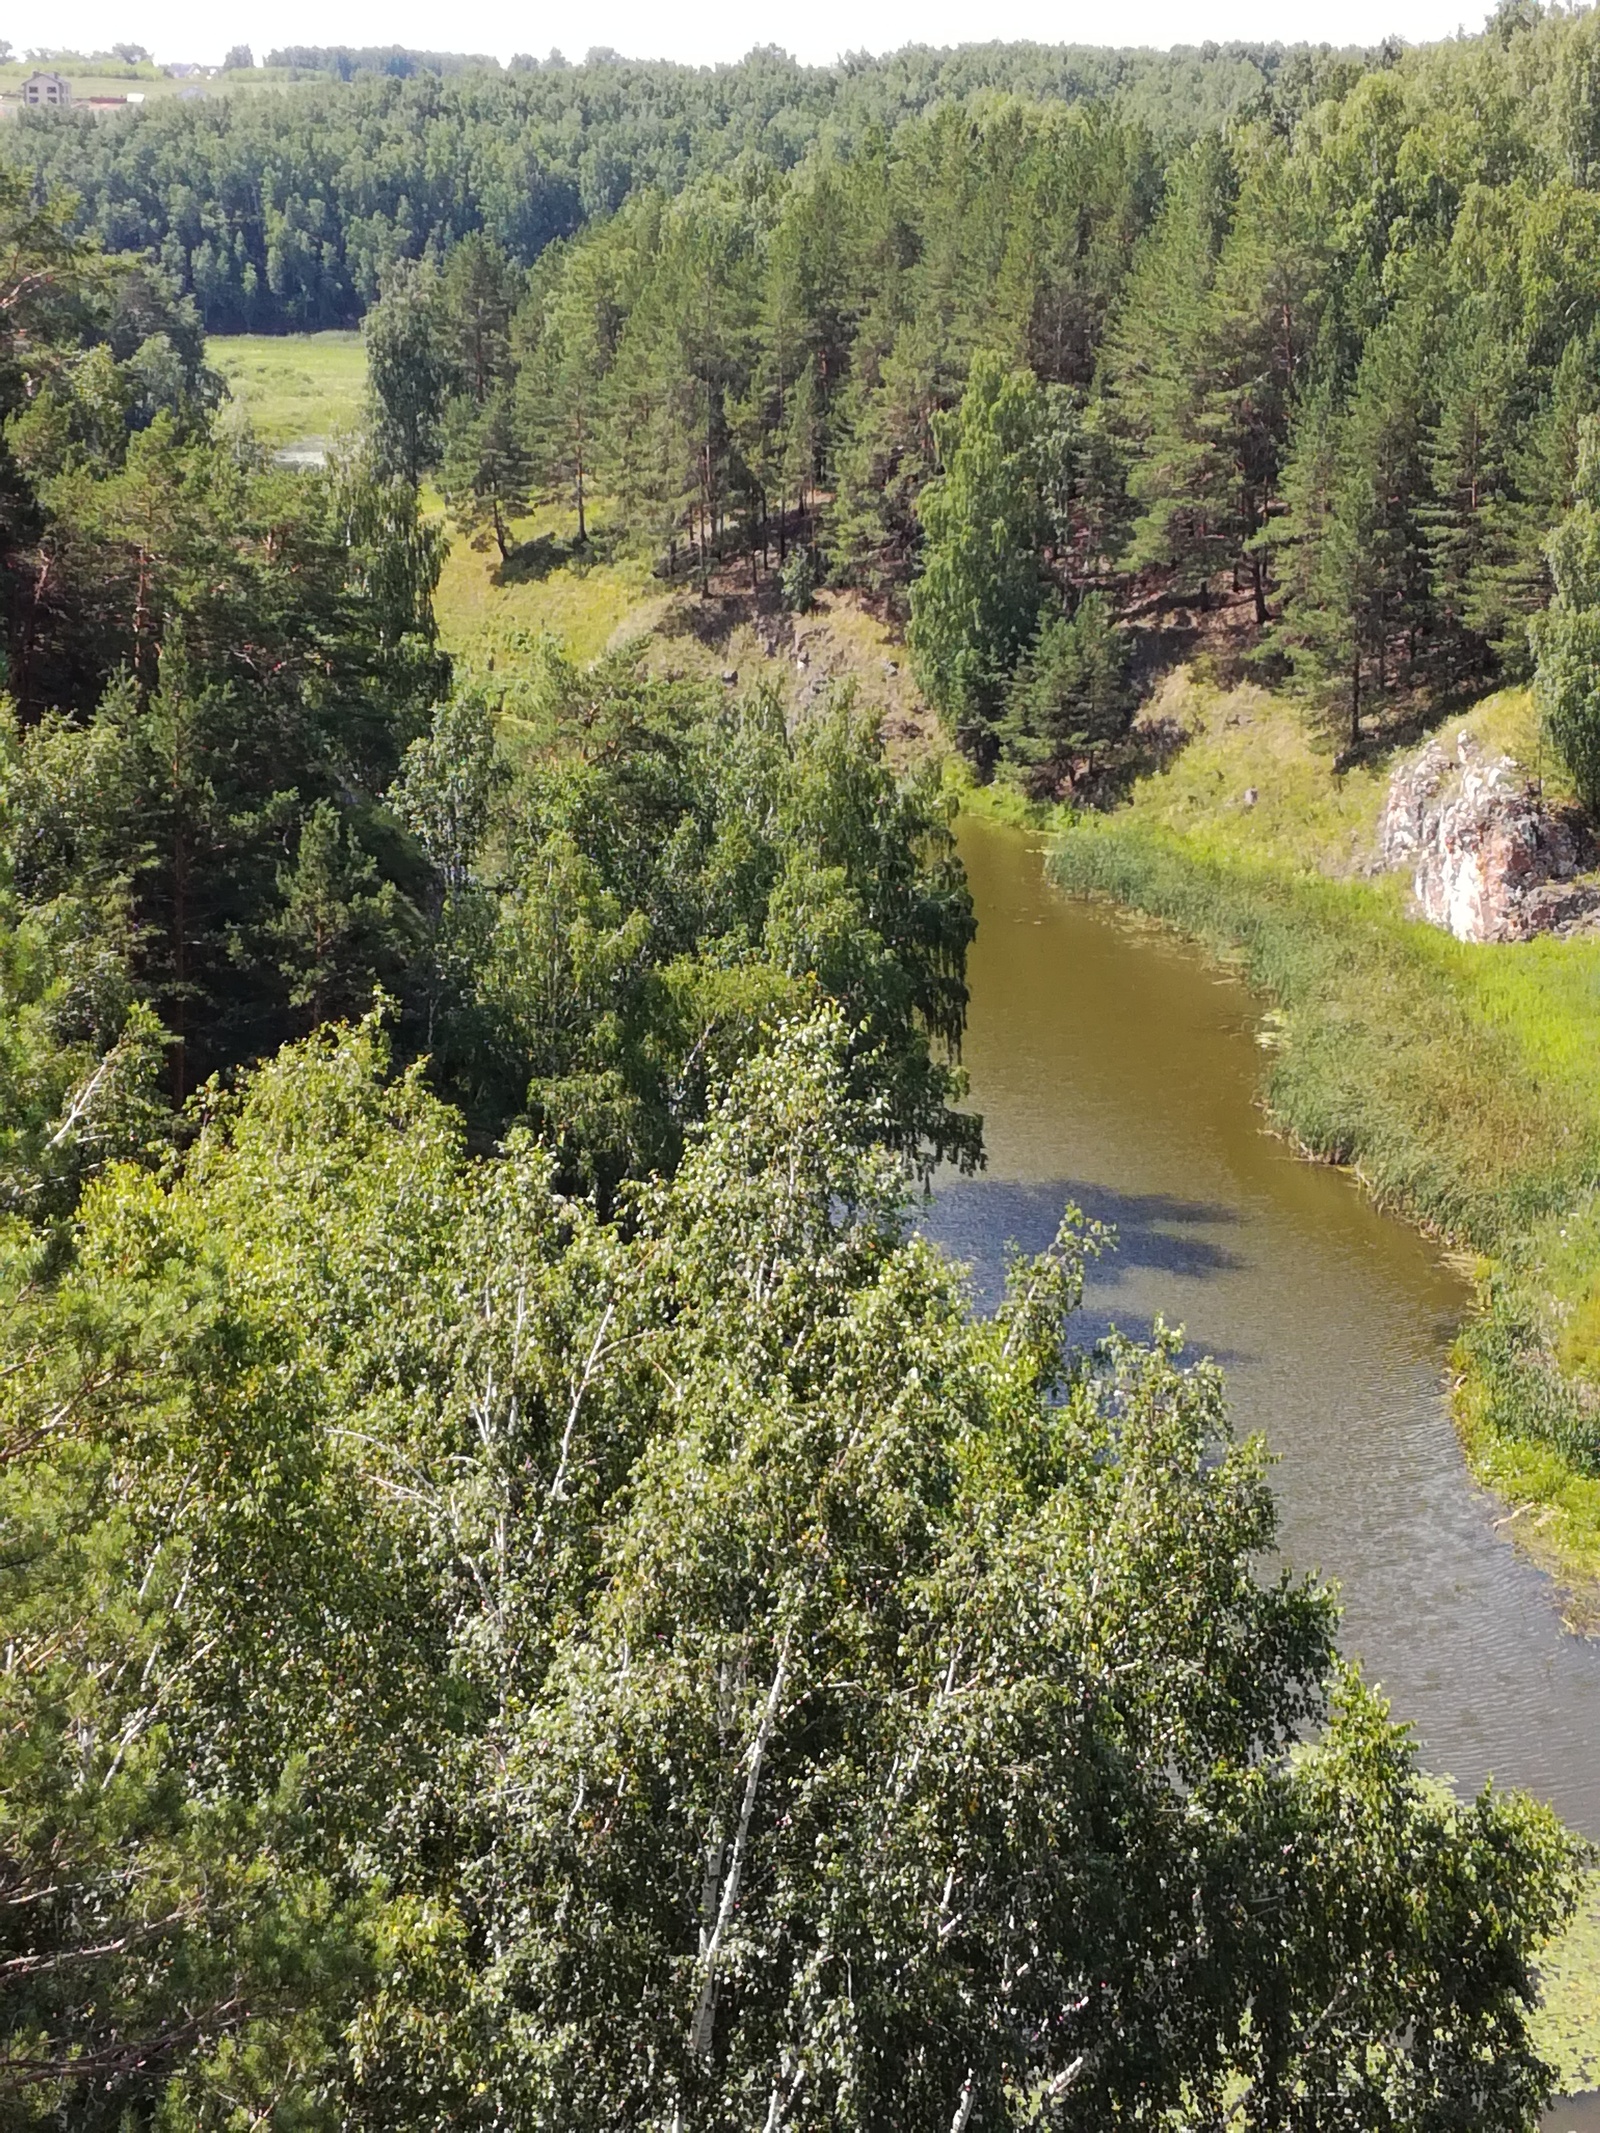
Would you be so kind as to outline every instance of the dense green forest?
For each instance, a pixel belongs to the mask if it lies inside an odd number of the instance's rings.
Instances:
[[[88,114],[19,114],[4,151],[35,176],[78,195],[77,223],[113,249],[150,251],[197,304],[210,331],[304,330],[357,322],[396,260],[441,255],[467,233],[482,232],[525,268],[552,242],[646,189],[669,194],[720,171],[788,172],[822,144],[854,145],[942,102],[999,92],[1070,103],[1110,98],[1155,136],[1190,135],[1245,108],[1298,110],[1317,81],[1354,76],[1360,60],[1275,46],[1227,46],[1169,55],[1078,47],[973,46],[954,53],[912,49],[885,59],[806,69],[775,48],[755,50],[737,66],[701,70],[598,56],[586,64],[515,62],[510,71],[433,73],[440,56],[275,52],[272,61],[322,63],[338,73],[367,58],[355,81],[199,102],[155,102],[110,121]]]
[[[1582,424],[1597,408],[1596,16],[1511,8],[1480,38],[1362,61],[1286,53],[1222,126],[1155,130],[1128,102],[980,91],[891,124],[878,119],[893,66],[845,79],[828,125],[786,147],[749,130],[794,71],[775,57],[693,81],[699,95],[740,93],[739,154],[722,122],[679,134],[701,147],[668,170],[622,157],[615,205],[549,245],[495,226],[489,180],[470,194],[481,228],[368,277],[382,292],[367,316],[381,460],[409,482],[435,472],[461,528],[507,552],[531,498],[567,498],[584,539],[591,499],[602,493],[665,574],[781,570],[791,604],[822,579],[857,587],[905,618],[923,685],[982,767],[1003,756],[1037,792],[1094,783],[1130,721],[1140,675],[1178,646],[1206,644],[1297,686],[1352,749],[1419,694],[1436,703],[1528,670],[1530,621],[1550,595],[1545,541],[1576,497]],[[599,72],[553,68],[499,82],[493,95],[561,94]],[[342,94],[381,101],[449,86],[365,82]]]
[[[103,128],[19,127],[0,184],[0,523],[8,698],[0,773],[0,1626],[0,2116],[83,2129],[860,2127],[1531,2129],[1551,2081],[1529,2038],[1539,1946],[1571,1913],[1582,1849],[1525,1796],[1456,1801],[1337,1653],[1330,1595],[1274,1569],[1264,1448],[1231,1440],[1219,1374],[1173,1341],[1076,1340],[1085,1258],[1111,1242],[1074,1215],[989,1318],[908,1218],[918,1180],[983,1159],[958,1062],[974,916],[937,780],[886,766],[871,706],[835,691],[792,720],[776,693],[661,678],[627,650],[582,669],[546,643],[491,674],[453,671],[433,615],[446,534],[420,486],[431,475],[462,534],[509,549],[530,495],[597,498],[663,574],[753,583],[799,607],[827,573],[904,612],[927,690],[975,757],[1048,781],[1121,736],[1137,679],[1139,602],[1238,613],[1242,640],[1344,716],[1516,660],[1554,518],[1572,512],[1549,630],[1579,659],[1591,557],[1579,443],[1594,384],[1593,20],[1526,14],[1460,45],[1372,59],[1244,53],[1164,63],[983,50],[807,74],[772,54],[712,76],[612,64],[345,83]],[[321,470],[277,467],[226,408],[203,339],[250,269],[278,300],[368,312],[372,421]],[[259,260],[260,168],[314,172]]]

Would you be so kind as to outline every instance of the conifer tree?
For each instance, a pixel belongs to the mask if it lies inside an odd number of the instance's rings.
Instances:
[[[1092,770],[1096,754],[1125,731],[1131,707],[1127,649],[1103,593],[1088,592],[1072,613],[1048,616],[1013,678],[999,732],[1003,755],[1026,769],[1041,789],[1050,789],[1074,757],[1086,757]]]
[[[1555,591],[1547,611],[1534,619],[1530,634],[1536,658],[1535,689],[1547,736],[1587,808],[1600,812],[1600,421],[1590,416],[1582,423],[1576,500],[1550,539],[1547,553]]]
[[[1427,504],[1427,347],[1435,316],[1427,303],[1415,303],[1371,337],[1347,407],[1338,410],[1326,389],[1308,404],[1285,478],[1286,510],[1270,531],[1272,547],[1288,556],[1283,614],[1270,642],[1289,654],[1300,682],[1326,706],[1341,698],[1347,745],[1359,746],[1367,700],[1382,694],[1414,660],[1431,619],[1430,573],[1423,514]]]
[[[1453,337],[1438,367],[1437,410],[1426,445],[1430,497],[1420,510],[1447,673],[1464,672],[1495,655],[1515,669],[1526,657],[1527,618],[1543,594],[1542,555],[1528,537],[1532,516],[1518,483],[1522,428],[1516,413],[1517,382],[1511,350],[1490,330],[1470,326]]]
[[[936,420],[957,396],[957,386],[930,330],[907,325],[874,370],[857,373],[842,399],[834,500],[828,515],[828,542],[838,575],[882,596],[899,587],[909,574],[919,532],[917,498],[936,468]]]
[[[538,493],[569,498],[576,515],[579,545],[589,540],[588,512],[596,467],[600,457],[608,375],[615,355],[628,247],[623,242],[589,244],[570,257],[554,288],[536,298],[519,330],[522,342],[516,392],[518,416],[528,452],[531,484]]]
[[[1161,216],[1140,250],[1106,354],[1106,379],[1119,429],[1133,448],[1128,494],[1139,508],[1125,558],[1131,567],[1152,563],[1196,572],[1202,598],[1208,578],[1235,548],[1237,536],[1227,458],[1202,421],[1209,305],[1236,182],[1231,162],[1219,139],[1207,136],[1173,171]]]
[[[461,389],[482,406],[510,372],[512,322],[523,291],[524,277],[492,237],[473,231],[455,246],[439,279],[438,318],[445,334],[450,362]]]
[[[502,381],[481,404],[465,393],[452,402],[446,414],[440,484],[453,519],[476,547],[492,537],[503,563],[510,554],[512,521],[526,513],[529,505],[529,460],[511,384]]]

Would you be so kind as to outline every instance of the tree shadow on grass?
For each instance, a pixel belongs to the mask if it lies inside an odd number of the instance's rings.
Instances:
[[[573,537],[544,533],[516,545],[506,560],[491,573],[491,582],[498,587],[511,587],[541,582],[560,570],[582,570],[612,561],[615,543],[603,534],[593,534],[582,544]]]

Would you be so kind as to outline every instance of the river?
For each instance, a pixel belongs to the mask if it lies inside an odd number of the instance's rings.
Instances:
[[[1049,1243],[1067,1199],[1117,1226],[1121,1250],[1091,1273],[1083,1331],[1146,1329],[1158,1311],[1225,1366],[1237,1428],[1264,1433],[1275,1455],[1284,1552],[1295,1565],[1337,1581],[1344,1606],[1343,1642],[1416,1729],[1425,1765],[1473,1790],[1488,1776],[1547,1797],[1576,1828],[1600,1839],[1600,1645],[1564,1632],[1547,1582],[1497,1528],[1498,1506],[1471,1482],[1447,1410],[1443,1383],[1449,1339],[1469,1299],[1463,1282],[1422,1235],[1371,1208],[1349,1176],[1301,1161],[1266,1131],[1258,1105],[1260,1003],[1184,946],[1102,908],[1067,899],[1046,882],[1036,839],[967,818],[959,836],[978,911],[965,1061],[985,1127],[989,1167],[977,1179],[941,1178],[923,1220],[926,1230],[973,1267],[981,1298],[993,1298],[1009,1239],[1031,1250]]]

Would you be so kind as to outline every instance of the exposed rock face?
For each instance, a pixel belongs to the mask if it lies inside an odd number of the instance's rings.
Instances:
[[[1600,906],[1600,884],[1575,882],[1581,855],[1571,826],[1544,808],[1509,757],[1484,760],[1467,734],[1458,735],[1455,764],[1435,741],[1394,773],[1380,826],[1380,858],[1385,867],[1411,866],[1417,902],[1427,920],[1466,941],[1510,941],[1593,923]]]

